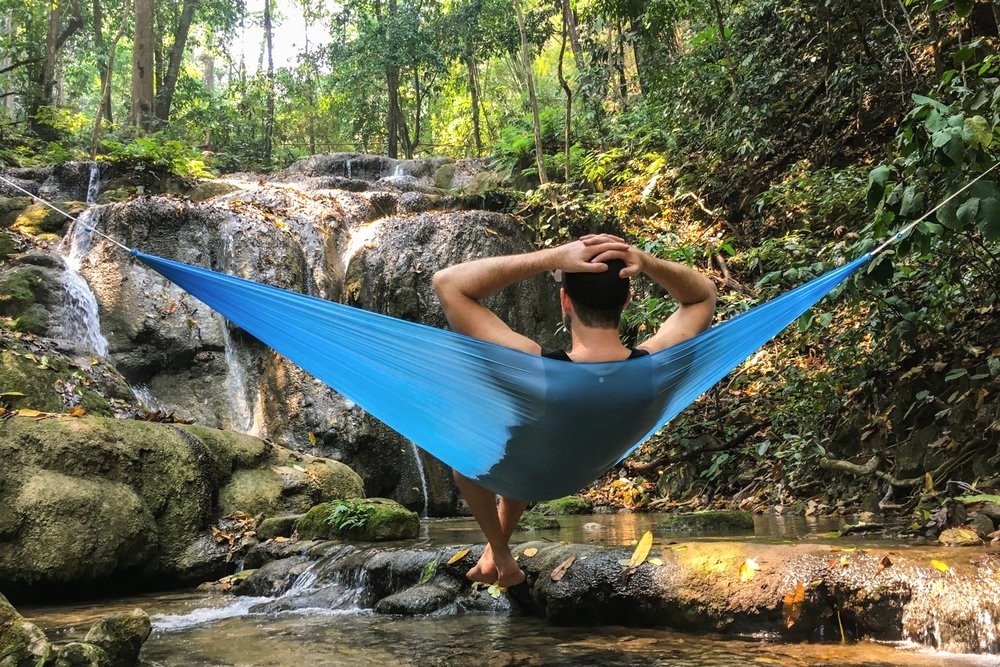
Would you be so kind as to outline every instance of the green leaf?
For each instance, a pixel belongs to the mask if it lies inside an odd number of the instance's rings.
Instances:
[[[988,240],[992,241],[996,241],[1000,240],[1000,199],[992,197],[984,200],[980,200],[977,228],[981,230]]]
[[[910,185],[906,187],[903,193],[899,212],[902,217],[912,217],[922,209],[923,205],[923,197],[921,193],[917,191],[915,186]]]
[[[986,148],[991,145],[993,135],[992,128],[987,120],[981,116],[977,115],[965,120],[963,131],[963,139],[971,148]]]
[[[968,374],[966,368],[959,368],[953,369],[945,376],[945,381],[952,381],[964,376]]]
[[[973,2],[972,0],[954,0],[954,6],[956,14],[960,17],[966,17],[971,13]]]
[[[417,584],[420,585],[427,583],[435,575],[438,563],[436,559],[433,559],[427,563],[422,572]]]
[[[970,197],[957,208],[956,212],[956,216],[960,224],[964,227],[970,227],[975,224],[976,218],[978,213],[980,201],[979,197]]]
[[[955,165],[961,165],[963,161],[965,145],[961,137],[961,131],[952,135],[943,152]]]
[[[973,495],[957,497],[955,499],[960,502],[968,504],[968,503],[987,502],[1000,503],[1000,495],[988,494],[976,494],[978,495]]]
[[[868,181],[867,204],[870,209],[874,210],[882,200],[890,173],[890,167],[883,165],[878,167],[870,172]]]

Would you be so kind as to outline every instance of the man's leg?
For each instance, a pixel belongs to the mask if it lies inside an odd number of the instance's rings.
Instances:
[[[500,496],[498,513],[504,539],[508,544],[520,518],[529,503],[528,502]],[[491,547],[487,545],[478,563],[469,573],[470,578],[479,581],[487,581],[492,582],[497,580],[497,571],[493,561]]]
[[[456,471],[454,477],[461,492],[487,539],[495,571],[485,571],[478,565],[469,571],[468,576],[484,583],[498,582],[501,587],[510,587],[523,582],[525,578],[509,549],[507,542],[514,526],[508,525],[510,531],[506,535],[498,512],[496,495],[473,482]]]

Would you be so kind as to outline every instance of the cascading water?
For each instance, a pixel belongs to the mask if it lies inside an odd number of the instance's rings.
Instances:
[[[101,357],[107,356],[109,349],[108,342],[101,332],[97,300],[89,285],[80,272],[86,253],[91,248],[92,234],[87,230],[93,226],[98,211],[94,205],[100,189],[100,167],[96,162],[91,165],[87,191],[87,203],[91,206],[73,222],[67,235],[58,248],[64,262],[66,269],[60,277],[65,293],[64,302],[55,314],[52,336],[79,342],[93,353]]]
[[[250,401],[246,367],[238,342],[233,338],[229,323],[222,321],[222,328],[227,366],[226,391],[229,398],[232,412],[232,429],[252,435],[260,435],[261,429],[259,421],[255,419],[256,413],[255,408],[257,401]],[[239,275],[236,269],[235,218],[229,216],[219,230],[223,243],[221,258],[223,272]]]
[[[425,471],[418,447],[411,441],[410,443],[415,463],[420,479],[423,498],[423,507],[421,515],[422,518],[427,518],[429,510],[429,495],[427,479]]]

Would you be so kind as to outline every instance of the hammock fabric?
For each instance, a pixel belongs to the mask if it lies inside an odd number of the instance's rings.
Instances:
[[[620,362],[572,363],[540,357],[454,333],[183,264],[132,250],[134,256],[443,462],[496,493],[524,500],[544,500],[575,492],[604,473],[870,259],[872,252],[706,331],[696,337],[655,354]]]

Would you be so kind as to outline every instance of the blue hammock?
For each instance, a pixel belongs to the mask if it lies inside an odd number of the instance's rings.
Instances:
[[[542,500],[568,495],[595,480],[848,277],[875,253],[870,253],[666,350],[626,362],[572,363],[540,357],[462,335],[183,264],[132,250],[133,255],[232,322],[310,373],[443,462],[496,493],[525,500]]]

